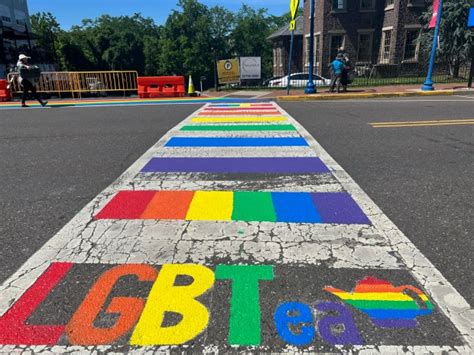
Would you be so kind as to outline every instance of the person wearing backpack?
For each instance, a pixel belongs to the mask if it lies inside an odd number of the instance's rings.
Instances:
[[[344,60],[342,54],[338,54],[335,60],[331,63],[332,71],[332,75],[330,87],[329,91],[333,93],[336,87],[337,87],[337,92],[339,93],[340,92],[341,80],[343,73],[345,65]]]
[[[22,107],[29,107],[26,103],[27,98],[30,91],[36,100],[40,103],[43,107],[47,105],[48,101],[44,101],[38,96],[36,88],[36,81],[39,77],[40,72],[38,67],[30,65],[29,62],[30,57],[20,53],[16,69],[19,73],[18,81],[23,90],[22,99]]]

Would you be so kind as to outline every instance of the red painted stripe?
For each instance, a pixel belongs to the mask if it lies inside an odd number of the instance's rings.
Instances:
[[[156,193],[155,191],[121,191],[115,195],[111,201],[95,216],[95,219],[139,219]]]
[[[26,325],[28,319],[56,286],[66,275],[73,265],[72,263],[53,263],[48,268],[22,296],[0,319],[0,345],[56,345],[64,331],[65,325]]]
[[[184,220],[194,195],[194,191],[158,191],[153,198],[146,209],[140,217],[142,219],[173,219]]]

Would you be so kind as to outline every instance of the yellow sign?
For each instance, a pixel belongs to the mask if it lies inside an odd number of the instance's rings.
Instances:
[[[296,21],[295,21],[298,9],[299,9],[299,0],[290,0],[290,8],[291,18],[290,27],[290,31],[294,31],[296,28]]]
[[[218,69],[218,76],[219,84],[223,84],[238,83],[240,82],[240,68],[239,61],[236,57],[235,59],[219,60],[217,65]]]

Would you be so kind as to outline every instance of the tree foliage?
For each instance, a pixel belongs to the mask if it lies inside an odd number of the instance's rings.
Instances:
[[[140,74],[151,75],[185,75],[192,74],[197,77],[205,76],[210,84],[213,79],[216,59],[224,59],[239,56],[262,56],[264,76],[271,75],[272,48],[267,38],[276,29],[289,21],[289,14],[279,17],[269,15],[266,9],[256,9],[244,4],[235,15],[221,6],[208,7],[196,0],[178,0],[177,9],[171,12],[163,26],[156,25],[153,20],[139,15],[114,17],[105,15],[95,19],[84,19],[80,25],[74,26],[68,31],[62,30],[54,16],[49,13],[39,13],[32,16],[33,31],[40,37],[38,44],[47,52],[52,54],[53,60],[60,65],[62,70],[137,70]]]
[[[471,6],[469,0],[445,0],[443,8],[442,17],[440,26],[439,45],[437,56],[438,60],[449,64],[451,75],[457,78],[460,66],[472,58],[474,49],[474,36],[472,30],[467,28],[467,23],[468,13]],[[421,44],[425,57],[427,57],[432,45],[434,31],[425,31],[421,38]],[[427,25],[432,17],[433,10],[431,5],[429,10],[424,13],[421,21]]]

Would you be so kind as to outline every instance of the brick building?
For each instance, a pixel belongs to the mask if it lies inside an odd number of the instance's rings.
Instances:
[[[285,25],[267,38],[272,42],[273,48],[273,76],[276,77],[287,76],[290,45],[291,33],[289,29],[289,25]],[[303,31],[304,21],[303,16],[296,18],[296,28],[294,32],[295,37],[292,61],[292,73],[302,72],[303,66]]]
[[[419,19],[428,6],[426,0],[316,0],[315,19],[315,63],[316,72],[324,76],[328,75],[328,65],[336,55],[339,47],[344,47],[351,61],[357,66],[370,66],[375,65],[379,73],[390,70],[391,66],[400,70],[401,65],[408,68],[418,62],[419,56],[419,39],[422,29]],[[308,67],[308,57],[310,22],[310,0],[304,0],[304,19],[303,64],[306,71]]]

